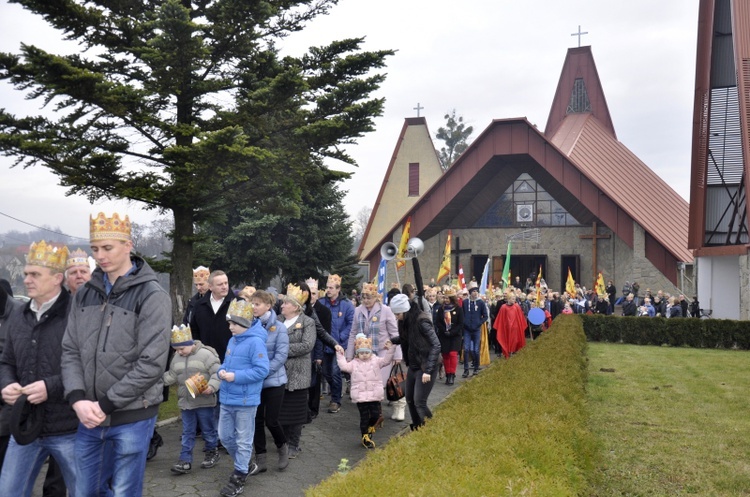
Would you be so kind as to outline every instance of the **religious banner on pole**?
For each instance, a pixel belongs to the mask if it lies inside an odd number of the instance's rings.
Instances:
[[[411,217],[409,216],[402,230],[402,233],[397,255],[396,269],[397,271],[402,267],[406,266],[406,262],[404,259],[406,253],[409,237],[410,239],[410,229]]]
[[[502,283],[505,289],[509,288],[511,283],[510,276],[510,269],[511,247],[511,241],[508,242],[506,257],[504,263],[504,267],[502,275]]]
[[[451,231],[449,229],[446,244],[444,254],[437,278],[437,282],[439,283],[441,279],[451,274],[451,263],[450,259],[451,249]]]
[[[381,299],[383,304],[387,304],[387,295],[385,291],[386,277],[386,272],[387,260],[382,258],[378,268],[377,283],[377,292],[381,295]]]
[[[606,289],[605,283],[601,272],[599,272],[598,277],[596,281],[596,285],[595,289],[598,296],[601,297],[605,296],[607,294]]]
[[[537,305],[539,305],[541,301],[542,287],[541,288],[542,276],[542,266],[540,263],[538,275],[535,283],[536,291],[536,299]]]
[[[463,268],[461,264],[459,264],[459,269],[458,276],[460,288],[463,290],[466,289],[466,285],[465,280]]]
[[[569,267],[568,268],[568,275],[566,283],[566,290],[569,295],[570,296],[575,298],[576,296],[575,280],[573,279],[571,271]]]
[[[482,295],[486,295],[487,290],[488,286],[488,281],[490,266],[491,258],[491,254],[487,259],[483,272],[479,289],[479,293]]]

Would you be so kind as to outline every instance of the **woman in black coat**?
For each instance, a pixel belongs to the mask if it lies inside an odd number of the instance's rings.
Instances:
[[[459,306],[455,291],[451,290],[443,296],[443,301],[434,314],[433,321],[435,325],[437,335],[440,343],[446,377],[446,385],[450,385],[454,384],[456,371],[458,362],[458,353],[461,348],[463,333],[463,323],[464,319],[462,306]]]

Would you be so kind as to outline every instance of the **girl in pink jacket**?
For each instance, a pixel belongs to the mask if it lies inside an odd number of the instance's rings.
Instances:
[[[384,419],[382,415],[381,401],[384,399],[383,384],[380,373],[381,368],[391,363],[395,350],[391,342],[387,341],[384,346],[387,351],[386,357],[379,357],[372,354],[372,341],[360,332],[355,339],[355,358],[347,363],[343,350],[337,351],[337,361],[341,372],[351,373],[351,400],[356,403],[360,413],[360,428],[362,436],[361,441],[363,446],[367,448],[374,448],[375,444],[372,438],[376,429],[382,426]]]

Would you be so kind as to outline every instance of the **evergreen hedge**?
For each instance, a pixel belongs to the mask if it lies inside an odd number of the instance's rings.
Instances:
[[[496,361],[478,376],[460,387],[435,410],[433,418],[421,429],[393,439],[385,447],[376,449],[347,474],[339,473],[305,492],[309,496],[334,496],[349,495],[366,496],[405,495],[412,496],[461,495],[484,496],[537,495],[573,496],[587,494],[587,475],[592,469],[596,455],[595,441],[587,428],[585,385],[587,381],[586,340],[580,318],[576,316],[560,316],[548,331],[508,360]]]
[[[659,317],[652,318],[608,316],[596,315],[581,315],[585,336],[591,341],[645,345],[655,345],[684,346],[696,348],[716,348],[750,350],[750,321],[739,321],[722,319],[668,318]]]

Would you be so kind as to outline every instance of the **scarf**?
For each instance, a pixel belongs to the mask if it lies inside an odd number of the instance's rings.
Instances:
[[[364,311],[357,314],[359,328],[360,332],[368,336],[372,341],[372,349],[375,353],[380,350],[379,343],[380,307],[377,312],[370,316],[365,315],[369,312],[366,307],[362,306]]]

